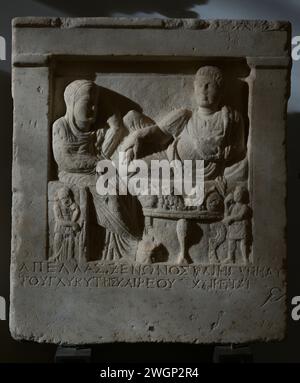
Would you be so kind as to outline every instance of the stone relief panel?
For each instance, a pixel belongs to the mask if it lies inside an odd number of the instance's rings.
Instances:
[[[14,132],[10,332],[15,339],[69,345],[121,342],[235,343],[282,340],[285,336],[286,318],[286,185],[286,121],[290,71],[290,23],[284,22],[221,20],[172,20],[124,18],[19,18],[13,21],[13,68]],[[186,175],[199,177],[203,181],[201,193],[193,195],[197,185],[179,192]],[[152,163],[169,164],[169,174],[162,169],[152,178]],[[123,164],[130,168],[125,182]],[[116,192],[99,193],[102,186]],[[159,184],[169,177],[169,188]],[[155,193],[142,193],[149,185]],[[198,173],[197,162],[204,165]]]
[[[51,145],[53,157],[48,197],[49,201],[49,260],[61,262],[73,259],[80,262],[125,260],[132,263],[207,264],[247,264],[253,261],[251,254],[252,234],[252,214],[248,172],[249,160],[248,146],[247,94],[239,89],[229,89],[239,80],[232,74],[228,80],[221,65],[202,65],[197,70],[184,76],[179,74],[159,75],[144,73],[116,74],[96,74],[96,81],[84,79],[61,80],[58,76],[54,113],[58,117],[53,124]],[[101,175],[97,174],[97,163],[102,160],[115,161],[125,154],[128,162],[135,160],[142,160],[149,164],[153,161],[204,161],[204,200],[196,206],[189,203],[189,195],[176,195],[174,188],[175,174],[171,174],[173,182],[169,195],[123,195],[99,195],[96,189],[97,180]],[[239,111],[231,104],[232,100],[238,100],[240,107]],[[245,80],[238,81],[246,86]]]

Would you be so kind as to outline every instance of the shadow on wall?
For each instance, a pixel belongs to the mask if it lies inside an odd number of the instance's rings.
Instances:
[[[136,0],[129,1],[119,0],[87,0],[83,1],[79,0],[68,1],[46,0],[34,0],[47,5],[53,8],[57,8],[67,13],[71,16],[111,16],[115,13],[134,14],[138,12],[147,14],[158,13],[166,17],[191,18],[195,18],[199,17],[199,14],[191,9],[195,6],[206,4],[209,0],[176,0],[176,10],[175,8],[173,0],[142,0],[144,1]]]

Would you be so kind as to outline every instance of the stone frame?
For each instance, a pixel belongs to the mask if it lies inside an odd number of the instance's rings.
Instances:
[[[286,116],[290,85],[290,24],[286,22],[244,21],[212,21],[181,19],[162,20],[158,19],[62,18],[16,18],[13,22],[13,87],[14,109],[12,241],[10,327],[13,338],[67,344],[150,341],[209,343],[240,343],[261,340],[279,340],[284,337],[286,324],[286,242],[285,238],[286,218]],[[69,275],[66,270],[59,270],[45,259],[48,246],[47,191],[50,171],[52,108],[51,92],[57,60],[73,59],[80,56],[84,60],[91,58],[101,60],[109,59],[156,60],[244,59],[251,70],[249,78],[249,102],[251,177],[252,208],[254,212],[253,238],[253,252],[259,255],[259,263],[242,270],[225,268],[201,270],[205,288],[190,292],[179,287],[165,291],[147,288],[145,296],[140,289],[100,289],[87,284],[86,288],[69,288],[63,285],[48,289],[43,276]],[[81,270],[79,278],[96,276],[99,270]],[[126,265],[114,275],[129,274]],[[179,275],[192,272],[189,268],[176,270]],[[233,282],[221,282],[232,275]],[[193,283],[193,277],[188,277],[186,283]],[[205,307],[205,318],[201,314]],[[216,277],[219,285],[216,291]],[[246,288],[249,281],[251,288]]]

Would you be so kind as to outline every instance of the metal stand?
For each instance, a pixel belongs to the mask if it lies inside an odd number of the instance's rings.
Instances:
[[[250,347],[246,345],[240,346],[230,345],[228,346],[215,346],[214,351],[213,358],[213,362],[216,363],[253,363],[253,355]]]
[[[226,346],[215,346],[213,354],[213,363],[253,363],[253,355],[252,351],[250,347],[246,345],[239,346],[233,345],[228,345]],[[92,363],[92,348],[82,347],[72,347],[58,346],[55,355],[55,363]]]
[[[91,363],[92,351],[92,349],[90,348],[70,347],[58,346],[57,349],[55,356],[55,363]]]

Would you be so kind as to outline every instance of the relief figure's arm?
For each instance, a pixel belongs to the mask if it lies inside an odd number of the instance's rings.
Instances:
[[[111,155],[112,156],[123,139],[127,134],[128,133],[126,128],[121,118],[118,117],[118,115],[113,115],[108,119],[107,123],[109,128],[107,130],[105,134],[103,142],[101,147],[101,151],[104,155],[107,158],[111,158]]]
[[[250,216],[249,208],[245,205],[246,206],[241,207],[239,212],[237,214],[231,215],[229,217],[232,222],[244,221],[245,220],[249,218]]]
[[[54,205],[54,212],[55,222],[59,224],[60,226],[71,227],[73,226],[73,222],[69,220],[65,220],[61,213],[60,209],[57,202]]]
[[[130,111],[124,118],[124,124],[127,129],[130,133],[125,139],[120,147],[120,151],[130,153],[129,158],[139,158],[145,155],[145,150],[151,148],[152,152],[156,152],[165,149],[172,140],[173,138],[171,135],[164,131],[152,120],[148,117],[139,112],[135,111]]]
[[[78,220],[80,214],[80,210],[78,206],[76,205],[78,204],[74,204],[73,207],[72,221],[75,222]]]
[[[230,209],[231,211],[230,207],[232,206],[233,202],[233,193],[230,193],[225,197],[224,202],[224,215],[225,217],[229,217],[230,215]]]
[[[224,150],[224,158],[229,165],[236,163],[244,159],[246,154],[245,131],[245,126],[243,118],[241,114],[234,110],[231,115],[230,122],[230,127],[228,136],[227,145]]]

